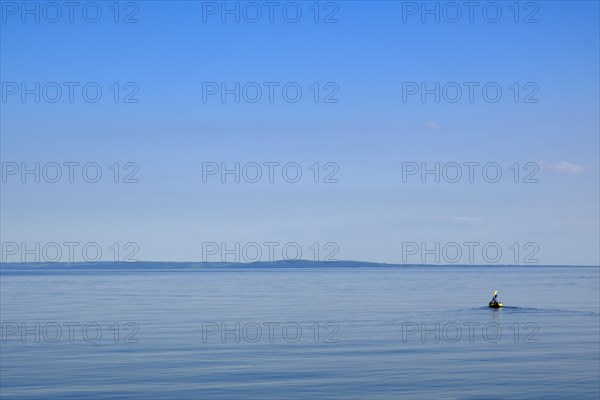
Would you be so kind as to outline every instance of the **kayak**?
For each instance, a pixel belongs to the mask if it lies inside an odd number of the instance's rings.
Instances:
[[[491,301],[488,304],[490,308],[499,308],[503,307],[503,304],[497,301],[497,294],[498,290],[495,290]]]

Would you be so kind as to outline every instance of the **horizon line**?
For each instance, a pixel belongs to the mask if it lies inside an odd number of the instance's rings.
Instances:
[[[279,260],[246,262],[236,261],[176,261],[154,260],[118,261],[103,260],[93,261],[35,261],[31,262],[25,261],[0,261],[0,267],[9,265],[13,266],[22,265],[41,266],[66,265],[74,266],[108,264],[123,264],[132,265],[145,263],[194,264],[199,264],[199,266],[227,266],[231,267],[240,266],[246,267],[255,265],[268,264],[285,263],[292,267],[296,264],[309,264],[325,265],[333,267],[337,264],[350,263],[371,265],[377,267],[593,267],[600,268],[600,264],[540,264],[536,263],[520,264],[473,264],[469,263],[465,264],[442,264],[420,263],[401,263],[379,262],[352,260],[318,261],[302,259],[296,260],[288,260],[283,259]],[[165,270],[172,270],[172,268],[165,268]]]

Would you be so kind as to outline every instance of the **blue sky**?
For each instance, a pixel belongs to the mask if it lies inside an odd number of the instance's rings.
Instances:
[[[255,2],[264,14],[256,24],[231,15],[222,23],[221,2],[121,2],[117,24],[111,3],[95,3],[103,12],[97,23],[91,23],[75,8],[71,24],[66,8],[56,24],[47,20],[55,17],[48,3],[28,3],[32,9],[38,4],[40,22],[31,14],[23,14],[21,2],[3,2],[0,44],[2,93],[1,154],[4,174],[12,166],[72,162],[99,164],[104,175],[96,184],[83,180],[34,183],[32,176],[7,175],[1,192],[2,243],[99,242],[107,257],[110,244],[136,242],[138,260],[202,260],[202,242],[227,243],[230,247],[255,242],[300,243],[305,258],[312,258],[311,243],[336,243],[338,250],[335,258],[394,263],[403,261],[403,243],[446,244],[456,242],[498,243],[506,256],[501,261],[512,264],[511,244],[536,243],[539,264],[599,265],[599,7],[597,2],[520,2],[518,17],[511,2],[480,2],[469,23],[466,7],[455,24],[446,3],[428,2],[428,7],[440,9],[439,21],[420,9],[422,2],[320,2],[319,23],[314,23],[314,2],[281,2],[278,7],[303,10],[299,22],[289,23],[277,7],[270,24],[265,2]],[[234,163],[296,162],[304,173],[299,183],[288,183],[278,174],[274,182],[223,182],[216,176],[202,182],[203,162]],[[402,181],[403,162],[429,163],[498,163],[504,176],[494,184],[477,175],[473,182],[422,182],[418,175]],[[203,82],[225,83],[229,89],[252,82],[277,82],[273,103],[268,101],[266,89],[257,103],[214,95],[203,101]],[[469,102],[466,90],[456,103],[448,101],[453,92],[436,103],[434,95],[402,97],[407,82],[434,88],[436,84],[475,82],[474,100]],[[336,163],[338,183],[314,183],[311,167],[317,161],[322,170],[326,162]],[[514,183],[510,165],[536,164],[538,183]],[[136,183],[114,183],[111,167],[117,161],[122,170],[128,161],[137,164]],[[102,99],[92,104],[83,98],[80,90],[89,81],[102,88]],[[280,89],[289,82],[302,88],[302,97],[297,103],[285,102]],[[65,89],[57,102],[51,104],[41,89],[51,81]],[[486,101],[480,89],[489,82],[503,91],[498,102]],[[40,82],[39,104],[31,94],[21,99],[21,83],[32,89]],[[65,82],[76,82],[73,102],[69,102]],[[489,22],[497,5],[502,13],[497,23]],[[136,88],[135,104],[121,101]],[[337,87],[334,104],[322,100]],[[114,102],[114,82],[118,82],[120,102]],[[319,88],[319,102],[313,100],[315,81]],[[338,23],[322,22],[332,12]],[[123,23],[129,14],[137,23]],[[241,13],[247,3],[237,3]],[[417,255],[408,261],[421,262]]]

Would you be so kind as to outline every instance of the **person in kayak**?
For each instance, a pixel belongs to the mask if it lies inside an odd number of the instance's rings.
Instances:
[[[497,294],[497,289],[494,293],[493,297],[490,303],[493,304],[498,304],[499,302]]]

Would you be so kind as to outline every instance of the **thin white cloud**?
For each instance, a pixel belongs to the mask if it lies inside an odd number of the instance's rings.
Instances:
[[[425,127],[431,130],[439,130],[440,126],[436,123],[432,121],[430,121],[425,124]]]
[[[446,217],[441,219],[441,220],[446,221],[462,223],[475,223],[481,221],[481,219],[479,218],[460,216],[454,216],[452,217]]]
[[[547,164],[542,161],[538,164],[544,168],[558,173],[571,174],[571,175],[584,173],[587,169],[586,167],[574,164],[564,161],[552,164]]]

